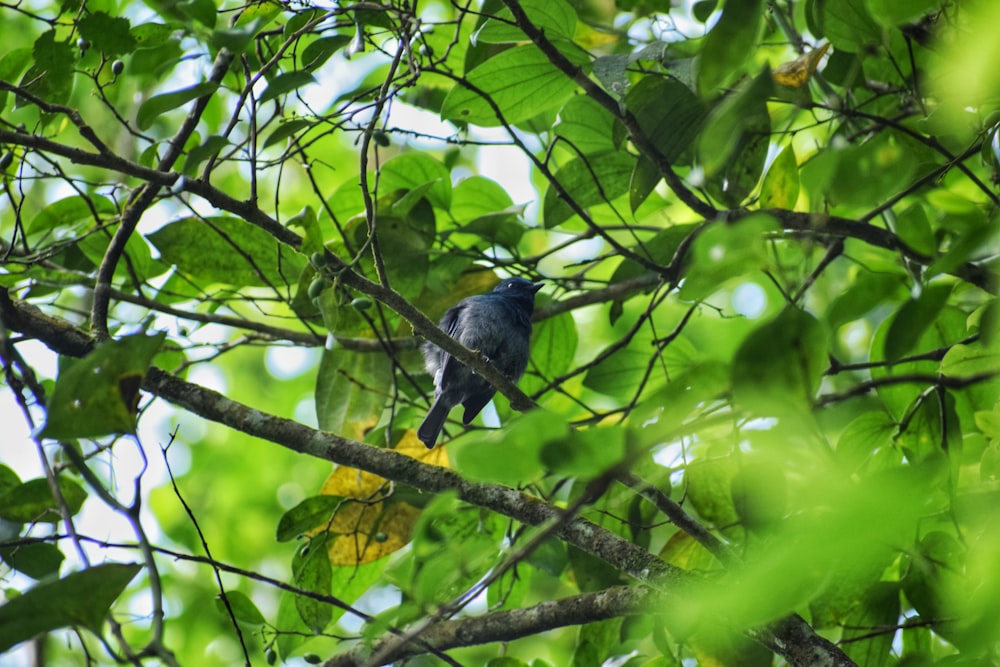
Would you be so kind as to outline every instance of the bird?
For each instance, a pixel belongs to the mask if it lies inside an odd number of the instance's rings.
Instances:
[[[521,278],[508,278],[497,285],[492,292],[465,298],[446,312],[440,322],[440,328],[468,348],[478,352],[508,379],[515,382],[522,376],[527,366],[535,295],[544,285]],[[418,438],[430,449],[434,447],[451,409],[460,403],[464,408],[462,423],[468,425],[493,397],[497,390],[480,376],[429,341],[422,345],[426,369],[434,379],[435,391],[429,412],[417,431]]]

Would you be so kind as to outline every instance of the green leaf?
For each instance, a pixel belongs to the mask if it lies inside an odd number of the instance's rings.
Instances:
[[[680,297],[685,300],[697,300],[707,297],[722,287],[731,279],[765,269],[770,263],[767,242],[768,235],[779,230],[777,223],[771,216],[764,214],[755,214],[734,223],[713,224],[704,230],[695,240],[689,252],[690,264],[680,291]]]
[[[269,134],[262,147],[267,148],[286,139],[302,130],[313,126],[313,122],[305,119],[295,119],[287,121],[281,122],[275,130]]]
[[[732,480],[739,468],[732,457],[728,457],[709,458],[696,461],[687,467],[684,474],[685,487],[687,498],[703,520],[719,527],[733,525],[739,520],[731,494]]]
[[[487,127],[500,126],[502,122],[494,108],[480,94],[485,94],[495,105],[507,123],[517,123],[563,104],[576,88],[576,84],[549,62],[548,58],[533,45],[524,45],[503,51],[470,71],[466,77],[471,89],[459,84],[452,88],[445,99],[441,111],[441,117],[446,120],[460,121]],[[569,45],[562,51],[576,66],[583,67],[588,61],[587,56],[574,46]]]
[[[653,191],[662,178],[662,174],[653,162],[642,155],[637,161],[632,174],[629,185],[629,197],[630,209],[634,215],[639,208]]]
[[[865,272],[857,273],[847,288],[836,297],[827,309],[827,321],[831,333],[835,333],[841,325],[857,320],[892,298],[901,298],[907,282],[907,276],[901,270],[898,274]]]
[[[215,4],[214,0],[181,0],[175,4],[182,13],[210,29],[214,29],[217,19],[218,10]]]
[[[138,128],[143,131],[148,130],[159,116],[182,106],[192,100],[215,92],[218,87],[216,83],[204,82],[175,91],[154,96],[145,101],[139,108],[136,117],[136,123]]]
[[[139,392],[142,382],[154,356],[164,341],[166,334],[162,333],[153,336],[133,335],[101,344],[94,351],[61,370],[49,401],[45,424],[41,432],[42,437],[56,439],[95,437],[117,433],[135,433]]]
[[[978,343],[969,345],[957,344],[951,347],[947,352],[941,362],[940,373],[945,376],[959,378],[968,378],[993,373],[1000,373],[1000,349],[988,347]]]
[[[63,104],[69,100],[73,84],[73,67],[76,62],[76,52],[68,42],[56,41],[54,29],[43,33],[34,41],[32,49],[33,62],[21,79],[19,85],[34,95],[51,103]],[[20,96],[16,98],[15,109],[31,105],[26,99]]]
[[[788,306],[776,317],[751,332],[738,349],[732,365],[733,391],[735,401],[756,414],[763,416],[806,413],[811,409],[812,401],[828,363],[828,358],[825,333],[819,322],[811,315],[797,308]]]
[[[568,144],[567,149],[574,155],[599,153],[616,150],[619,144],[615,140],[616,120],[605,108],[588,96],[578,95],[569,99],[559,113],[559,122],[553,129],[556,135]]]
[[[768,118],[766,103],[772,91],[773,86],[770,72],[766,70],[752,80],[743,85],[714,108],[701,135],[698,153],[706,174],[710,176],[719,172],[732,160],[733,156],[757,134],[770,131],[769,121],[765,130],[761,120]]]
[[[21,481],[18,475],[8,466],[0,464],[0,494],[4,493],[10,489],[20,485]]]
[[[295,584],[304,590],[322,595],[330,595],[332,573],[327,548],[327,535],[324,533],[311,539],[306,548],[300,549],[293,561],[293,573]],[[318,634],[331,622],[332,616],[331,604],[310,597],[295,596],[295,605],[301,619],[312,632]]]
[[[892,449],[898,425],[888,414],[882,411],[864,412],[847,425],[838,439],[835,451],[838,459],[852,472],[864,469],[880,450]]]
[[[632,172],[636,162],[635,158],[624,152],[613,152],[604,154],[582,157],[573,159],[555,173],[555,178],[565,191],[582,208],[613,201],[619,196],[628,192]],[[543,205],[543,217],[546,228],[552,228],[566,221],[574,215],[573,210],[560,196],[556,188],[550,185],[545,194]]]
[[[457,231],[471,235],[472,243],[481,243],[482,239],[507,247],[515,248],[527,228],[520,219],[526,205],[515,205],[504,188],[494,181],[480,176],[474,176],[459,182],[452,191],[450,213],[459,225]]]
[[[919,296],[904,303],[895,314],[887,334],[885,349],[885,357],[887,361],[896,361],[905,356],[913,349],[925,330],[933,324],[952,291],[952,284],[933,284],[925,287]]]
[[[126,17],[112,16],[102,11],[88,13],[82,17],[77,24],[81,37],[91,42],[92,46],[110,56],[125,55],[135,50],[137,43],[135,38],[131,31],[131,25]]]
[[[0,80],[9,81],[13,81],[27,68],[32,64],[33,60],[32,50],[28,48],[11,49],[0,58]],[[2,111],[6,105],[7,91],[4,90],[0,92],[0,111]]]
[[[324,64],[332,55],[350,43],[352,38],[349,36],[339,34],[334,36],[317,39],[308,44],[303,50],[300,57],[303,69],[310,72],[314,71]]]
[[[692,5],[692,14],[697,21],[704,23],[709,19],[716,8],[719,0],[699,0]]]
[[[385,163],[379,174],[379,193],[390,193],[398,190],[411,191],[426,185],[425,195],[432,205],[445,211],[450,208],[452,192],[449,169],[438,160],[424,153],[413,152],[399,155]]]
[[[236,218],[212,217],[201,219],[190,217],[169,223],[146,237],[160,252],[162,261],[174,265],[189,276],[211,283],[222,283],[240,287],[271,285],[277,287],[294,283],[306,264],[305,258],[293,249],[277,241],[264,230]]]
[[[774,88],[770,71],[766,69],[755,79],[722,101],[712,113],[700,138],[698,154],[704,168],[707,181],[706,188],[711,195],[730,207],[737,207],[753,191],[763,171],[770,141],[771,125],[766,101]]]
[[[799,194],[799,170],[793,146],[790,142],[777,155],[768,168],[761,185],[760,202],[760,207],[764,209],[771,208],[793,210]]]
[[[567,372],[571,365],[577,349],[578,337],[575,321],[570,313],[566,312],[539,322],[534,329],[531,342],[531,368],[539,373],[543,379],[550,380]]]
[[[924,277],[926,281],[937,275],[954,271],[967,262],[983,259],[987,257],[994,256],[1000,251],[1000,220],[995,219],[968,230],[964,230],[958,238],[954,240],[946,253],[927,267]]]
[[[117,215],[117,208],[114,202],[105,196],[94,194],[87,196],[75,195],[56,200],[44,207],[32,218],[27,223],[26,230],[28,234],[57,231],[63,233],[78,231],[86,227],[98,224],[98,220],[93,218],[95,212],[103,222],[107,218]]]
[[[908,354],[917,354],[952,345],[967,335],[966,314],[957,308],[945,305],[934,319],[933,326],[926,327]],[[878,396],[895,419],[901,421],[914,400],[926,387],[920,384],[908,383],[883,383],[877,389]],[[900,375],[917,374],[934,374],[940,371],[940,362],[933,359],[912,362],[898,363],[891,365],[875,365],[870,372],[873,380]],[[876,361],[886,360],[891,330],[897,327],[896,321],[897,316],[886,318],[876,331],[871,343],[871,360]],[[894,345],[899,345],[899,339]]]
[[[297,600],[302,596],[286,591],[282,591],[280,598],[275,626],[283,631],[276,636],[275,645],[279,654],[285,659],[298,649],[311,638],[311,631],[302,620],[297,608]]]
[[[866,0],[867,7],[873,19],[883,26],[888,28],[900,26],[907,23],[915,23],[925,15],[930,14],[941,6],[941,0]]]
[[[376,425],[385,403],[384,388],[390,386],[392,370],[390,360],[386,355],[352,352],[339,347],[332,350],[324,350],[316,380],[315,401],[318,424],[320,428],[354,440],[363,440],[366,433]]]
[[[669,162],[676,163],[696,138],[704,125],[707,113],[706,105],[686,86],[676,79],[649,74],[630,89],[625,99],[626,106],[636,119],[645,135]]]
[[[143,23],[132,28],[131,33],[136,43],[136,47],[140,49],[150,49],[162,46],[171,42],[176,31],[174,27],[160,23]]]
[[[864,144],[850,146],[839,151],[830,151],[830,156],[835,158],[826,192],[831,203],[862,207],[871,207],[887,200],[901,189],[909,185],[918,167],[918,157],[912,154],[907,145],[887,132],[883,132]]]
[[[698,77],[698,88],[703,97],[710,95],[730,81],[746,66],[757,42],[764,16],[763,0],[727,0],[720,19],[708,34],[701,47]]]
[[[218,153],[225,147],[229,145],[229,141],[226,137],[219,135],[211,135],[201,144],[193,148],[189,151],[184,163],[183,172],[189,176],[196,176],[199,166],[208,158]]]
[[[335,509],[341,501],[341,497],[330,495],[319,495],[305,499],[282,516],[277,527],[276,538],[278,542],[285,542],[299,537],[310,530],[321,526],[330,519]]]
[[[315,78],[310,72],[299,70],[283,73],[271,80],[268,86],[261,95],[258,103],[263,104],[282,95],[306,85],[317,83]]]
[[[244,624],[257,627],[266,625],[266,619],[250,598],[245,594],[239,591],[226,591],[226,597],[233,614],[237,621]],[[225,617],[230,617],[221,593],[215,599],[216,610]]]
[[[543,410],[535,410],[514,418],[501,429],[491,432],[485,437],[459,438],[449,443],[448,450],[456,469],[464,476],[474,480],[508,484],[515,484],[537,479],[544,469],[539,458],[541,448],[550,441],[565,437],[568,432],[566,422]]]
[[[541,449],[541,460],[548,470],[558,473],[588,479],[598,476],[622,461],[625,455],[625,430],[621,428],[596,428],[583,431],[570,431],[566,437],[550,441]]]
[[[263,17],[252,20],[244,20],[257,7],[270,7],[263,3],[249,7],[247,11],[240,14],[241,21],[236,27],[214,30],[209,41],[213,46],[220,49],[224,48],[234,53],[239,54],[243,53],[261,28],[267,23],[267,19]]]
[[[47,479],[37,478],[19,485],[10,487],[0,494],[0,518],[18,523],[31,523],[36,522],[57,523],[63,520],[59,504],[54,497]],[[58,479],[59,488],[71,516],[78,513],[87,497],[86,491],[76,483],[61,475]]]
[[[662,445],[664,428],[677,429],[690,420],[699,408],[709,405],[728,391],[731,386],[729,368],[720,361],[708,361],[693,364],[686,370],[671,377],[669,382],[651,394],[637,406],[632,423],[641,425],[632,431],[632,436],[639,443],[649,446]]]
[[[576,30],[577,16],[573,7],[563,0],[522,0],[519,4],[532,24],[543,31],[549,39],[559,38],[572,39]],[[504,6],[494,17],[486,20],[483,24],[472,36],[472,43],[508,43],[529,41],[527,37],[514,23],[513,14]]]
[[[647,370],[650,363],[651,352],[644,352],[626,347],[615,351],[605,358],[603,351],[597,355],[603,359],[586,373],[583,384],[588,388],[603,394],[611,396],[623,396],[636,388]]]
[[[879,44],[882,39],[882,31],[865,6],[865,0],[831,0],[819,4],[822,15],[824,36],[833,44],[835,50],[861,54],[868,47]]]
[[[568,564],[568,559],[565,544],[556,538],[548,538],[529,554],[526,560],[529,564],[553,577],[559,577]]]
[[[64,578],[39,584],[0,607],[0,652],[4,652],[16,644],[28,640],[41,633],[65,627],[81,626],[95,633],[99,632],[112,604],[131,580],[142,569],[140,565],[106,563],[71,574]]]
[[[40,543],[33,543],[15,547],[8,547],[0,548],[0,558],[12,568],[34,579],[38,580],[58,574],[59,569],[65,557],[54,544]]]

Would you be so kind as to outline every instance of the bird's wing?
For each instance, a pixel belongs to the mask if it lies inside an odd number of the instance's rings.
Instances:
[[[464,303],[461,303],[449,309],[442,318],[439,325],[441,329],[453,338],[457,338],[459,331],[460,314],[465,307]],[[440,386],[444,386],[445,380],[454,374],[460,365],[452,356],[443,350],[441,350],[441,361],[439,374],[440,380]]]
[[[461,312],[466,306],[462,303],[459,304],[449,309],[442,318],[439,325],[441,329],[453,337],[456,335]]]

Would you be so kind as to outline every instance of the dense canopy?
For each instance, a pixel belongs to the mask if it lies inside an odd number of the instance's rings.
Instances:
[[[1000,246],[1000,4],[987,0],[364,0],[352,3],[204,0],[20,0],[0,2],[0,360],[2,364],[0,478],[0,652],[42,664],[221,664],[434,665],[982,665],[1000,661],[1000,344],[997,299]],[[450,306],[511,276],[545,283],[537,296],[529,368],[517,385],[435,325]],[[499,389],[493,405],[466,427],[456,409],[433,450],[416,440],[434,388],[419,351],[424,340],[439,346]]]

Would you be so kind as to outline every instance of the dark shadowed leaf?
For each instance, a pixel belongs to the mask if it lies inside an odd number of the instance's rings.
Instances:
[[[60,439],[101,436],[116,433],[135,433],[138,390],[153,358],[165,339],[165,332],[154,336],[137,335],[107,342],[97,347],[92,353],[64,368],[60,374],[49,402],[45,425],[41,432],[42,437]]]
[[[98,634],[111,606],[131,580],[141,569],[140,565],[106,563],[71,574],[64,578],[39,584],[0,607],[0,651],[4,651],[19,643],[30,639],[40,633],[65,627],[80,626]]]

